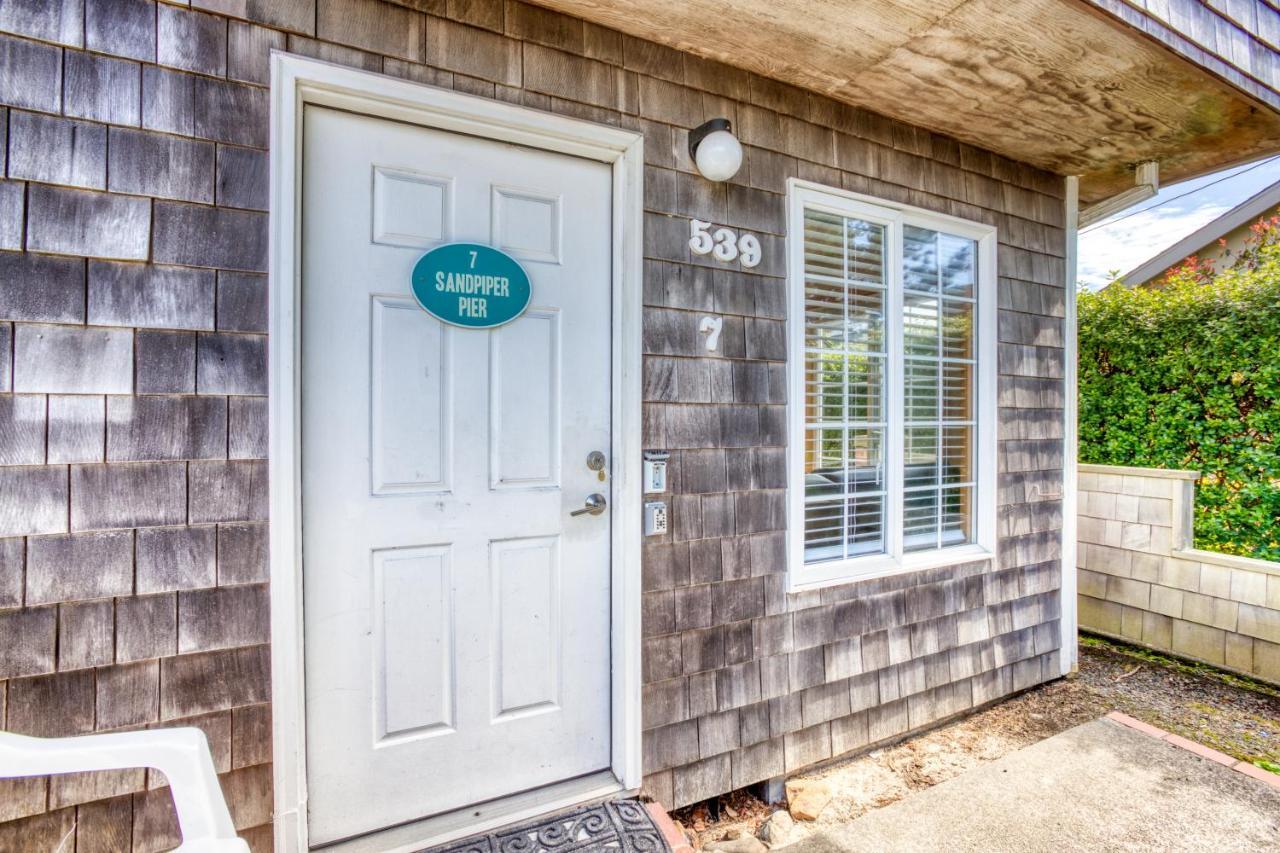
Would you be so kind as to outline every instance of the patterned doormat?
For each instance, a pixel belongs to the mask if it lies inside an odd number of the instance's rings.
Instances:
[[[532,821],[426,850],[421,853],[560,853],[566,851],[618,850],[633,853],[669,853],[670,849],[644,806],[635,800],[617,800],[542,817]]]

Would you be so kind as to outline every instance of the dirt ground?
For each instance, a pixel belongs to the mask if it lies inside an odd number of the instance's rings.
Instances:
[[[797,775],[828,780],[835,797],[814,823],[797,822],[801,833],[825,826],[844,823],[990,761],[1115,710],[1274,771],[1280,771],[1280,690],[1203,667],[1190,665],[1139,650],[1084,637],[1078,674],[1034,689],[984,711],[900,743]],[[769,806],[743,790],[719,798],[718,802],[698,804],[672,814],[697,849],[711,841],[751,834],[778,806]]]

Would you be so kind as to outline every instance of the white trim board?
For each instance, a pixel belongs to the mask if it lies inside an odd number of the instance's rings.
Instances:
[[[880,198],[793,178],[787,182],[788,252],[787,279],[788,317],[804,317],[804,209],[818,209],[883,225],[891,248],[885,307],[885,333],[889,355],[901,352],[903,331],[901,308],[902,225],[916,225],[970,238],[977,243],[978,261],[975,350],[975,514],[973,543],[904,554],[901,527],[902,473],[902,439],[892,428],[887,428],[883,456],[888,461],[886,509],[883,520],[886,537],[885,553],[805,565],[803,549],[804,500],[803,475],[805,358],[803,322],[790,322],[788,338],[788,439],[787,588],[790,593],[890,575],[993,559],[996,553],[998,429],[997,388],[997,293],[996,289],[997,231],[995,227]],[[885,379],[886,424],[902,423],[903,360],[890,356]]]
[[[643,141],[640,134],[273,51],[271,60],[269,408],[270,432],[270,571],[274,781],[275,795],[274,841],[277,851],[308,850],[302,605],[300,383],[302,128],[304,106],[314,104],[611,163],[613,172],[612,273],[612,507],[612,772],[615,791],[638,789],[641,781],[640,597],[642,226]],[[569,803],[559,786],[544,798],[526,795],[515,806],[522,814]],[[421,838],[397,837],[397,844],[424,846],[458,833],[457,828],[423,826]],[[581,799],[602,797],[601,781],[590,778],[576,794]],[[512,820],[512,812],[496,811],[489,826]],[[478,822],[467,828],[476,832],[486,827]]]
[[[1077,640],[1078,622],[1077,579],[1078,481],[1078,445],[1077,287],[1078,234],[1079,208],[1078,199],[1079,179],[1073,176],[1064,178],[1064,232],[1065,236],[1064,285],[1064,410],[1062,534],[1060,565],[1060,672],[1065,676],[1076,669],[1078,653]]]

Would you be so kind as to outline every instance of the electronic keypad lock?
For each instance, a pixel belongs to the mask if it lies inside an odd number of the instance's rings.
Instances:
[[[662,501],[653,501],[644,503],[644,536],[665,535],[668,530],[668,516],[666,503]]]

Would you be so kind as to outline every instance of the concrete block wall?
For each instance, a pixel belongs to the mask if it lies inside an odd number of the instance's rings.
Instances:
[[[1280,684],[1280,563],[1214,553],[1192,547],[1192,513],[1197,472],[1083,465],[1079,466],[1078,589],[1079,627],[1233,670]]]
[[[189,0],[17,0],[0,11],[0,313],[0,713],[9,729],[54,735],[192,721],[208,731],[236,823],[257,849],[269,847],[271,798],[266,567],[265,293],[269,51],[281,50],[638,131],[645,135],[644,444],[670,451],[671,533],[643,544],[643,692],[645,788],[668,806],[683,805],[903,734],[1059,674],[1064,282],[1063,182],[1059,177],[887,118],[692,55],[510,0]],[[794,176],[999,226],[998,555],[992,560],[792,595],[785,591],[785,184]],[[69,832],[79,849],[161,849],[175,841],[167,794],[145,773],[9,783],[0,792],[0,847],[54,847]],[[719,115],[730,117],[746,149],[743,171],[725,185],[698,179],[687,154],[687,130]],[[752,271],[687,252],[689,216],[757,233],[765,261]],[[707,311],[725,316],[720,352],[706,354],[695,326]]]

